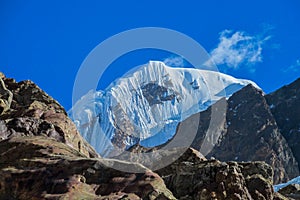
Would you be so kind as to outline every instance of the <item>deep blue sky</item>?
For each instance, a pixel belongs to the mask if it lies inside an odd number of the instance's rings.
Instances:
[[[214,0],[208,1],[165,1],[104,1],[50,1],[26,1],[0,0],[0,69],[9,77],[13,77],[18,80],[30,79],[37,83],[44,90],[59,101],[68,110],[71,106],[73,84],[76,74],[82,62],[89,52],[102,41],[115,34],[129,29],[149,26],[170,28],[181,32],[191,37],[197,41],[209,52],[218,47],[220,33],[227,29],[236,32],[242,32],[254,36],[270,37],[262,46],[262,61],[251,64],[243,63],[234,69],[223,65],[221,69],[236,77],[250,79],[258,83],[266,93],[270,92],[285,84],[289,83],[300,76],[300,0],[285,0],[263,1],[259,0],[243,1],[218,1]],[[130,56],[112,66],[105,78],[113,77],[120,74],[112,72],[140,64],[148,59],[162,59],[166,55],[153,51],[143,51]]]

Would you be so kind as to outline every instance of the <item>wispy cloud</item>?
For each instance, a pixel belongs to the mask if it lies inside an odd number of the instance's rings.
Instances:
[[[281,70],[285,73],[292,72],[299,72],[300,70],[300,59],[297,59],[296,62],[293,63],[293,64],[286,68],[285,68]]]
[[[185,60],[182,57],[178,56],[170,56],[172,57],[165,58],[163,62],[167,65],[173,67],[184,67],[186,63],[185,64]]]
[[[205,63],[206,66],[212,66],[213,64],[220,65],[224,65],[228,68],[237,69],[242,66],[247,66],[253,73],[255,70],[255,68],[250,68],[257,63],[262,62],[263,58],[262,54],[263,48],[264,43],[272,37],[269,35],[265,36],[268,31],[264,31],[263,33],[256,35],[251,35],[243,31],[238,31],[234,32],[231,30],[225,30],[220,33],[218,46],[210,52],[211,56],[210,60]],[[267,28],[270,29],[270,27]]]

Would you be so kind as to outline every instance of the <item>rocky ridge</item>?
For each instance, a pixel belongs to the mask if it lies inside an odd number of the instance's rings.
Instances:
[[[127,173],[115,170],[107,166],[116,165],[122,161],[102,159],[84,139],[80,135],[72,121],[68,117],[64,109],[53,99],[31,81],[23,81],[18,83],[1,75],[1,89],[0,140],[0,199],[120,199],[175,199],[172,194],[166,187],[162,179],[157,175],[139,164],[123,163],[122,164],[133,165],[138,168],[142,168],[144,172],[139,174]]]
[[[30,81],[17,82],[1,75],[0,80],[0,100],[1,104],[0,123],[0,199],[200,199],[287,199],[273,190],[273,168],[263,162],[248,162],[244,163],[232,162],[223,162],[216,160],[207,160],[197,151],[190,148],[176,161],[170,165],[155,172],[151,171],[140,164],[112,159],[101,158],[93,149],[79,134],[71,120],[67,116],[63,108],[53,99]],[[116,170],[112,167],[121,163],[130,167],[140,168],[144,173],[129,173]]]

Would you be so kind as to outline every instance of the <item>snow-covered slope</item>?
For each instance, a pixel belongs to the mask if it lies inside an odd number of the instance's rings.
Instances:
[[[274,186],[275,193],[276,192],[280,190],[280,189],[285,187],[291,184],[300,184],[300,176],[298,177],[297,177],[291,180],[286,183],[279,184]]]
[[[251,84],[258,87],[253,81],[237,79],[232,77],[218,72],[188,68],[173,68],[166,66],[163,62],[155,61],[150,61],[149,63],[126,75],[113,83],[104,91],[91,91],[80,99],[71,110],[70,114],[82,135],[90,142],[101,155],[108,157],[113,156],[125,149],[137,143],[147,147],[159,145],[164,143],[174,135],[178,123],[193,114],[206,109],[212,104],[223,97],[228,97],[246,85]]]

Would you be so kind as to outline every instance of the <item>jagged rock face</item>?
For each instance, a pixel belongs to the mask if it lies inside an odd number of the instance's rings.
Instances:
[[[226,163],[215,160],[206,161],[194,155],[193,151],[189,149],[182,158],[178,160],[169,166],[157,171],[158,174],[162,176],[168,188],[172,191],[176,198],[181,199],[239,199],[243,200],[250,199],[267,199],[269,200],[274,198],[274,194],[272,186],[272,182],[273,172],[271,167],[263,162],[245,163],[240,163],[232,162]]]
[[[275,118],[279,128],[281,132],[287,141],[289,145],[292,150],[297,161],[300,162],[300,140],[299,136],[300,132],[300,78],[290,85],[282,87],[282,88],[268,95],[266,95],[266,99],[269,105],[270,105],[271,111]]]
[[[93,149],[80,135],[72,121],[68,117],[63,107],[56,101],[48,95],[32,82],[30,81],[24,81],[17,83],[14,79],[6,78],[3,75],[0,79],[0,100],[2,103],[0,106],[0,140],[4,140],[16,136],[33,136],[42,135],[50,137],[71,146],[89,157],[98,157],[98,154]]]
[[[212,156],[223,161],[265,161],[272,166],[275,172],[274,181],[276,183],[284,182],[299,175],[298,164],[293,155],[286,141],[279,131],[276,122],[264,97],[262,92],[250,85],[237,92],[228,99],[227,107],[226,118],[216,119],[211,127],[214,131],[208,130],[208,125],[210,121],[210,109],[199,114],[200,116],[199,126],[197,135],[192,145],[195,148],[201,151],[205,138],[211,137],[212,144],[215,145],[212,150],[207,156],[210,157]],[[184,126],[184,124],[190,124],[195,123],[192,115],[191,121],[188,119],[182,122],[179,126]],[[207,137],[207,134],[212,135]]]
[[[175,101],[175,100],[179,101],[180,97],[181,96],[174,91],[174,90],[161,86],[156,83],[149,83],[141,87],[144,98],[145,97],[149,104],[149,106],[152,106],[156,104],[163,104],[164,101]]]

